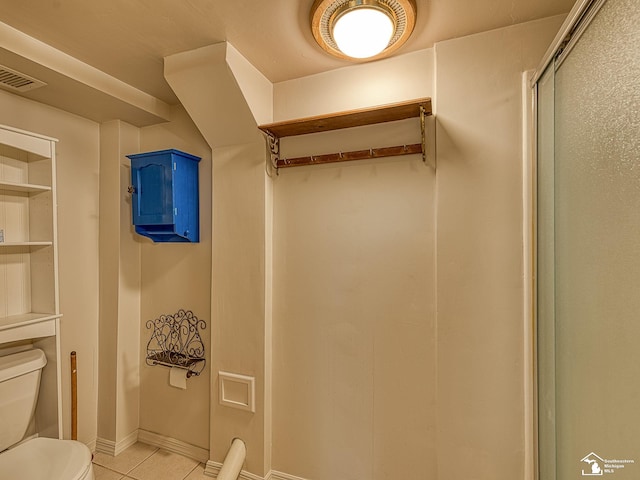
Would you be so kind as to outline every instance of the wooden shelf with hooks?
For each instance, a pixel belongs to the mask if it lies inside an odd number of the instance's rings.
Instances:
[[[257,127],[266,134],[271,152],[271,165],[274,169],[297,166],[376,158],[421,153],[424,160],[426,155],[425,134],[425,117],[432,114],[431,99],[426,97],[422,99],[342,112],[262,125]],[[402,120],[420,116],[421,122],[422,143],[418,144],[387,147],[349,152],[331,153],[322,155],[308,156],[282,160],[279,156],[279,138],[325,132],[335,130]]]

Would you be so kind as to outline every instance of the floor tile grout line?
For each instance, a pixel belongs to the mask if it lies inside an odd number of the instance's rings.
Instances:
[[[168,454],[184,458],[196,462],[186,473],[175,480],[185,480],[196,471],[199,466],[204,464],[201,462],[189,457],[157,447],[145,444],[146,445],[155,448],[139,461],[126,472],[118,471],[112,466],[106,466],[96,462],[92,461],[93,464],[120,476],[119,480],[139,480],[132,472],[144,464],[159,452],[165,452]]]
[[[160,450],[160,447],[154,447],[150,445],[144,444],[145,445],[153,448],[153,451],[151,452],[127,471],[125,472],[117,470],[113,467],[106,466],[99,463],[92,459],[92,463],[101,467],[107,469],[120,475],[126,476],[127,478],[131,478],[136,479],[128,476],[132,471],[143,463]],[[125,453],[126,449],[125,450],[120,453]],[[112,458],[116,458],[117,456],[112,456]]]
[[[183,477],[182,476],[182,480],[184,480],[195,471],[197,467],[202,463],[198,462],[197,462],[195,466]]]
[[[125,475],[127,475],[123,473],[108,467],[99,464],[95,464],[94,462],[94,466],[97,466],[101,468],[109,471],[118,475],[124,476],[120,478],[124,478]]]
[[[126,472],[123,474],[128,476],[132,471],[141,465],[149,459],[154,455],[160,450],[158,447],[155,447],[155,450],[148,455],[148,456],[141,460],[141,461],[131,468]]]

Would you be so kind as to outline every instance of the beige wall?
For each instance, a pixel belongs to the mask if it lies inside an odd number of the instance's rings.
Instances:
[[[99,364],[98,387],[99,394],[97,427],[99,437],[112,442],[116,442],[117,388],[118,377],[117,362],[118,299],[120,284],[119,276],[120,236],[120,225],[119,190],[120,178],[119,165],[120,151],[118,138],[119,122],[113,122],[100,127],[100,164],[99,189],[100,199],[99,286]]]
[[[307,478],[374,479],[391,478],[421,478],[436,467],[435,414],[436,357],[435,352],[435,172],[417,156],[282,170],[274,180],[274,251],[273,370],[274,408],[273,469]],[[427,50],[388,61],[353,67],[276,85],[276,113],[283,118],[324,113],[433,95],[433,50]],[[396,123],[282,140],[282,155],[286,157],[420,142],[419,119]],[[383,79],[368,86],[361,78]]]
[[[255,132],[255,121],[226,65],[218,65],[203,76],[185,76],[180,80],[205,143],[184,113],[177,110],[174,122],[140,130],[140,151],[176,147],[203,157],[200,167],[201,244],[160,245],[141,240],[140,339],[135,347],[141,348],[140,427],[211,450],[211,459],[221,461],[234,435],[248,441],[247,470],[263,475],[270,467],[270,439],[274,470],[312,479],[459,478],[511,480],[524,477],[524,434],[521,132],[520,72],[535,66],[560,24],[558,17],[437,44],[437,48],[275,85],[273,116],[279,120],[433,95],[437,114],[438,173],[434,173],[417,158],[401,158],[283,171],[271,186],[264,176],[264,145]],[[96,438],[98,297],[98,219],[99,125],[1,92],[0,122],[60,138],[58,169],[61,294],[63,357],[72,349],[78,351],[81,401],[80,439],[89,442]],[[256,415],[218,406],[216,373],[189,380],[186,392],[167,386],[167,369],[141,364],[148,333],[143,321],[186,307],[207,321],[211,332],[210,371],[224,370],[256,376],[259,395]],[[387,126],[370,127],[283,142],[284,153],[367,147],[373,142],[401,144],[417,131],[413,120]],[[269,273],[270,193],[273,187],[273,285]],[[202,98],[212,77],[226,82],[210,104]],[[273,378],[273,434],[271,438],[270,374]],[[273,287],[273,343],[268,307]],[[209,55],[225,62],[224,52],[212,51]],[[65,399],[65,430],[68,423],[68,403]],[[67,372],[62,391],[68,392]],[[268,370],[273,347],[272,373]]]
[[[273,469],[308,478],[436,478],[518,479],[525,475],[522,225],[521,73],[536,66],[563,19],[553,18],[441,43],[432,52],[400,57],[415,60],[410,70],[392,70],[384,61],[275,85],[274,113],[280,119],[434,95],[437,118],[437,174],[414,159],[393,159],[283,171],[274,182]],[[366,142],[382,142],[383,130],[355,129],[345,133],[319,135],[283,142],[283,156],[327,152],[327,148],[366,148]],[[385,83],[384,88],[404,96],[376,95],[361,103],[357,86],[364,84],[359,69],[370,78],[388,77],[395,71],[424,79],[409,89],[395,86],[412,84],[411,80]],[[399,141],[403,132],[387,127],[390,145]]]
[[[171,122],[141,129],[140,152],[174,148],[201,157],[199,165],[200,231],[200,242],[191,244],[183,243],[155,243],[141,236],[137,236],[141,246],[141,296],[139,332],[140,346],[140,429],[169,437],[209,450],[209,401],[211,350],[209,341],[212,327],[210,306],[211,278],[211,150],[181,107],[175,107]],[[195,376],[187,380],[187,390],[182,390],[169,385],[169,369],[161,366],[149,366],[145,364],[146,347],[152,331],[146,328],[146,322],[162,315],[175,313],[180,309],[191,310],[198,318],[206,322],[208,328],[201,333],[205,346],[206,367],[200,376]]]
[[[275,185],[274,238],[274,469],[309,478],[420,478],[425,469],[435,468],[435,376],[434,201],[435,174],[417,158],[399,158],[346,166],[282,172]]]
[[[77,351],[78,371],[78,439],[91,445],[96,438],[97,399],[98,309],[98,193],[100,148],[98,124],[71,114],[27,100],[0,90],[0,123],[54,137],[59,139],[57,146],[57,176],[60,306],[63,317],[61,323],[62,386],[63,398],[63,425],[65,439],[70,437],[70,388],[69,353],[73,350]]]
[[[177,109],[173,122],[140,130],[120,122],[111,122],[102,127],[112,130],[101,146],[116,155],[111,178],[113,189],[101,192],[107,195],[107,211],[114,216],[113,221],[103,218],[103,233],[112,239],[112,249],[105,248],[104,276],[116,272],[115,280],[104,285],[108,292],[119,292],[122,302],[113,306],[111,321],[120,318],[119,330],[113,323],[109,326],[111,342],[100,351],[109,358],[98,376],[98,258],[100,155],[100,124],[27,100],[0,90],[0,123],[58,138],[57,157],[60,293],[62,320],[61,336],[63,411],[64,437],[70,437],[70,407],[69,352],[75,349],[78,360],[78,438],[93,446],[97,437],[97,423],[102,420],[105,438],[118,442],[139,427],[208,449],[209,385],[207,371],[203,377],[189,380],[189,388],[181,398],[188,420],[173,415],[174,388],[167,386],[167,369],[137,363],[146,344],[144,320],[178,306],[189,306],[210,324],[210,194],[210,150],[184,112]],[[182,149],[203,157],[200,167],[201,191],[201,245],[187,247],[186,255],[173,245],[163,251],[132,234],[130,207],[125,190],[129,182],[128,160],[122,154],[170,147]],[[100,392],[100,399],[113,407],[98,416],[98,380],[108,383]],[[141,259],[136,260],[135,244],[142,244]],[[118,238],[119,229],[128,240],[123,244]],[[138,395],[138,367],[143,384]],[[143,414],[138,422],[138,400]],[[115,415],[118,401],[121,415]],[[193,285],[184,279],[195,279]],[[180,279],[177,283],[172,273]]]
[[[222,462],[234,437],[242,437],[247,447],[246,470],[263,476],[269,471],[271,460],[267,436],[270,431],[271,411],[264,407],[269,404],[268,363],[270,316],[266,313],[268,276],[266,246],[268,191],[265,181],[265,145],[257,129],[256,117],[271,117],[271,85],[228,44],[222,43],[165,58],[165,77],[213,151],[211,178],[213,207],[211,274],[211,370],[210,461]],[[255,413],[219,405],[218,376],[219,370],[255,377]],[[255,109],[250,108],[246,99],[251,99]]]
[[[122,121],[112,121],[101,124],[100,131],[100,257],[99,387],[98,423],[99,449],[109,452],[119,452],[130,436],[136,434],[139,422],[139,390],[140,386],[139,363],[140,273],[140,243],[133,231],[131,224],[130,202],[127,202],[127,187],[130,183],[129,162],[125,155],[139,150],[139,129]]]
[[[522,130],[521,72],[536,67],[562,21],[561,16],[436,44],[437,72],[436,83],[438,178],[437,248],[438,374],[437,390],[438,446],[438,473],[441,478],[516,479],[524,476],[524,433],[524,358],[522,224]]]
[[[248,453],[245,469],[263,476],[269,471],[270,458],[265,457],[265,434],[272,413],[265,409],[266,398],[265,353],[270,347],[265,341],[267,325],[265,321],[265,225],[264,143],[257,143],[214,149],[213,187],[214,191],[214,246],[212,262],[212,316],[215,322],[212,341],[214,372],[222,371],[256,377],[256,412],[252,413],[220,405],[217,377],[213,379],[211,412],[211,459],[222,463],[233,438],[238,437],[245,441]]]
[[[433,95],[433,49],[426,49],[380,61],[353,65],[316,75],[273,84],[273,111],[274,121],[280,121],[385,104]]]
[[[118,300],[118,328],[117,333],[118,353],[117,357],[118,387],[117,399],[119,407],[116,419],[117,441],[121,442],[135,434],[139,426],[140,406],[140,366],[139,362],[140,334],[138,323],[141,319],[141,252],[140,239],[135,235],[132,223],[132,214],[127,187],[131,184],[130,175],[130,161],[124,156],[139,149],[140,139],[140,132],[138,128],[124,122],[119,122],[119,148],[120,154],[117,160],[118,182],[117,186],[119,210],[120,253],[119,258],[120,280],[120,292]]]

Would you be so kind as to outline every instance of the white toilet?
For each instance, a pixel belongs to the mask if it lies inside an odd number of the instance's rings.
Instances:
[[[0,357],[0,480],[94,480],[90,451],[87,446],[77,441],[46,438],[32,438],[21,443],[34,414],[38,395],[41,369],[46,365],[46,358],[42,350],[35,349]]]

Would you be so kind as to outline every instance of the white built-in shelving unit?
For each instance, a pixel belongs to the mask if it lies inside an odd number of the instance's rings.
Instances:
[[[55,438],[61,436],[60,347],[59,335],[60,323],[58,280],[56,186],[56,139],[6,126],[0,125],[0,334],[0,354],[26,348],[41,348],[47,356],[47,365],[43,371],[40,387],[38,407],[36,413],[35,433]]]
[[[13,323],[12,318],[20,319],[26,315],[30,318],[49,317],[59,315],[57,279],[56,210],[55,179],[55,139],[0,125],[0,228],[3,240],[0,244],[0,325]]]

